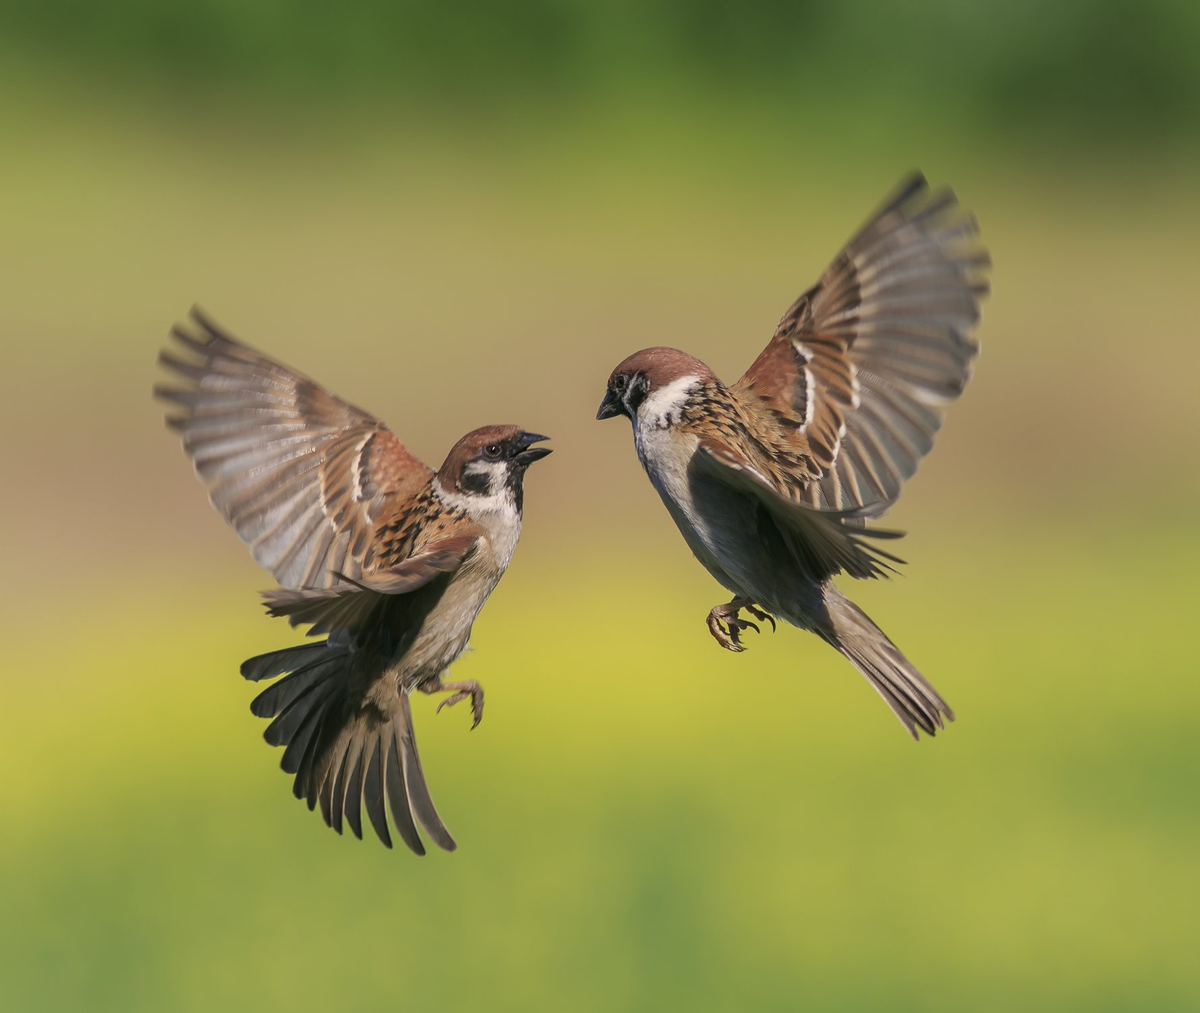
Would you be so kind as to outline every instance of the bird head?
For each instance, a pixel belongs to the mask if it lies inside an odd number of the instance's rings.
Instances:
[[[477,498],[481,501],[501,500],[513,502],[520,508],[524,474],[528,466],[552,453],[550,448],[533,446],[549,437],[529,432],[515,425],[495,425],[476,429],[459,440],[451,450],[438,473],[442,485],[466,497]]]
[[[669,421],[689,398],[716,377],[703,362],[680,350],[664,347],[655,347],[641,350],[623,360],[610,374],[605,395],[596,416],[600,420],[625,415],[636,425],[642,421]]]

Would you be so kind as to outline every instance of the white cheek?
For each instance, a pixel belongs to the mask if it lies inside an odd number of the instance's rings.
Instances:
[[[442,501],[462,511],[494,535],[512,528],[519,532],[520,520],[513,494],[507,483],[507,466],[503,463],[472,462],[465,468],[464,479],[481,477],[487,480],[487,491],[466,493],[458,489],[448,489],[435,481],[435,491]]]
[[[637,410],[635,423],[640,427],[660,428],[677,423],[682,418],[682,410],[692,392],[701,385],[701,378],[695,375],[689,375],[679,378],[660,388],[645,398]]]

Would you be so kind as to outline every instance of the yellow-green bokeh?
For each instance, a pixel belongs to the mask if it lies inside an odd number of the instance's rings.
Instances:
[[[804,74],[766,73],[743,50],[771,24],[722,43],[708,28],[677,53],[669,30],[612,43],[619,19],[571,14],[567,63],[486,64],[497,77],[431,98],[408,76],[334,62],[326,78],[265,48],[261,74],[225,34],[212,35],[236,86],[172,65],[140,35],[115,33],[102,61],[28,14],[6,38],[5,157],[0,160],[0,326],[4,347],[4,663],[0,670],[0,993],[8,1009],[852,1010],[1195,1009],[1198,1004],[1200,668],[1194,654],[1200,418],[1191,387],[1200,365],[1194,311],[1200,155],[1185,115],[1196,98],[1163,61],[1182,41],[1126,56],[1110,119],[1081,120],[1047,53],[1000,40],[976,73],[965,57],[936,64],[937,79],[866,77],[838,94],[829,75],[855,61],[848,21],[819,29],[844,47]],[[461,848],[422,859],[336,836],[293,799],[236,670],[240,660],[298,636],[261,616],[254,593],[267,583],[211,509],[149,394],[166,330],[195,300],[232,330],[377,413],[431,463],[468,427],[509,420],[552,435],[557,453],[529,473],[524,541],[455,671],[487,686],[488,718],[470,734],[466,715],[416,700],[417,730],[434,795]],[[960,716],[944,736],[915,745],[851,668],[815,639],[784,628],[734,657],[711,645],[702,618],[723,595],[688,555],[635,461],[625,423],[591,421],[609,368],[640,345],[678,343],[734,377],[874,202],[911,166],[955,187],[977,215],[996,264],[977,376],[891,520],[907,530],[905,577],[845,587],[939,687]],[[1054,100],[1036,123],[1023,120],[1041,88]],[[1035,98],[988,92],[1023,80]],[[725,88],[700,85],[707,59]],[[1090,7],[1066,8],[1094,33]]]

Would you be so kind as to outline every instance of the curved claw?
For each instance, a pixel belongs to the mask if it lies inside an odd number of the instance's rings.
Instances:
[[[754,622],[740,618],[739,611],[743,609],[760,621],[770,621],[773,633],[777,628],[775,617],[757,607],[755,603],[743,598],[735,598],[727,604],[713,608],[706,619],[711,635],[725,649],[738,653],[745,650],[740,641],[740,633],[748,628],[761,635],[760,626]]]
[[[464,692],[459,692],[440,701],[435,711],[435,714],[439,713],[445,707],[454,705],[466,698],[468,694]]]
[[[745,609],[759,621],[765,621],[770,623],[770,630],[774,634],[776,629],[780,629],[775,625],[775,617],[768,612],[762,612],[756,609]]]
[[[720,646],[732,652],[737,653],[744,651],[737,638],[736,631],[728,628],[721,622],[723,618],[715,608],[710,613],[706,621],[710,633]]]
[[[770,614],[762,610],[751,604],[741,606],[749,613],[760,621],[766,621],[770,622],[773,632],[776,632],[777,626],[775,618]]]
[[[470,697],[472,703],[473,722],[471,728],[472,730],[480,724],[483,712],[484,696],[483,690],[477,683],[468,682],[443,685],[433,684],[427,688],[421,686],[422,692],[433,693],[443,691],[456,690],[453,694],[440,701],[434,713],[440,713],[443,707],[452,706]]]

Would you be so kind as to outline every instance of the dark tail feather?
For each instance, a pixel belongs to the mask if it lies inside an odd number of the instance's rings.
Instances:
[[[324,656],[325,643],[302,644],[250,658],[241,664],[240,671],[243,677],[251,681],[273,678],[283,673],[293,671],[307,662]]]
[[[456,850],[456,844],[437,812],[429,791],[419,757],[412,727],[410,702],[407,694],[400,694],[399,709],[401,718],[392,722],[398,748],[403,759],[404,780],[413,814],[434,842],[444,850],[451,851]]]
[[[931,737],[948,722],[954,720],[954,713],[931,685],[863,611],[828,584],[826,598],[826,623],[815,631],[849,660],[868,680],[904,725],[915,740],[919,738],[918,729]]]
[[[321,642],[283,650],[250,659],[242,667],[242,675],[255,681],[290,672],[261,692],[250,705],[255,716],[273,719],[264,734],[269,743],[285,747],[281,767],[294,776],[294,793],[313,809],[319,804],[325,822],[341,834],[343,819],[358,838],[362,836],[362,808],[384,846],[392,847],[385,806],[385,797],[400,839],[419,856],[426,852],[416,828],[418,823],[438,846],[451,852],[457,846],[434,806],[421,766],[412,728],[411,711],[407,694],[397,693],[386,713],[372,702],[349,697],[351,650]]]

